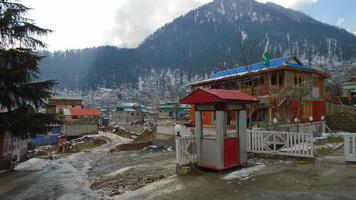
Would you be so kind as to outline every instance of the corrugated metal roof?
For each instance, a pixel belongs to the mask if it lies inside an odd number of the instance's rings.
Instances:
[[[269,67],[265,67],[263,63],[257,63],[232,69],[221,71],[216,73],[209,76],[208,79],[215,79],[224,77],[229,76],[237,75],[241,75],[253,72],[256,72],[273,68],[276,68],[285,66],[294,67],[299,69],[310,70],[314,70],[316,69],[310,66],[303,65],[296,57],[292,56],[293,57],[284,57],[270,60],[270,65]]]
[[[199,88],[181,100],[180,102],[184,104],[205,104],[223,102],[229,101],[244,102],[244,103],[249,102],[257,102],[258,100],[257,98],[244,93],[236,90],[232,90],[212,89],[205,89]]]
[[[74,108],[70,108],[68,109],[63,109],[64,115],[77,116],[100,116],[100,111],[97,109],[90,109]],[[67,110],[69,111],[66,111]]]

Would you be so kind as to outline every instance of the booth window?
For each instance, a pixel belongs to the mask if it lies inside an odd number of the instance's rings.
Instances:
[[[237,135],[237,120],[238,116],[237,115],[237,111],[228,111],[225,116],[225,120],[226,136],[231,137],[236,137]]]

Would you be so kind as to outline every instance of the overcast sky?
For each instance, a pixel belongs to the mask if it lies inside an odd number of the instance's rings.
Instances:
[[[39,26],[56,31],[43,39],[47,43],[50,50],[60,50],[90,47],[104,45],[112,45],[122,47],[136,47],[147,36],[163,25],[199,6],[212,1],[213,0],[104,0],[100,1],[88,0],[22,0],[22,3],[34,9],[30,12],[28,17],[34,19]],[[261,2],[271,1],[286,7],[300,10],[321,21],[334,25],[338,25],[356,33],[356,16],[353,9],[356,5],[355,0],[257,0]]]

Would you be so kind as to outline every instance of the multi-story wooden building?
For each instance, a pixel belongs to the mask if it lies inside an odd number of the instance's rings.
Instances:
[[[271,60],[269,66],[264,66],[264,63],[259,63],[227,70],[215,73],[205,80],[189,84],[190,90],[194,90],[197,88],[226,89],[231,90],[240,90],[250,95],[258,97],[259,103],[248,105],[248,110],[249,126],[265,126],[270,124],[274,118],[280,123],[293,123],[296,119],[300,122],[305,122],[310,120],[315,121],[319,121],[322,117],[326,115],[324,97],[325,99],[325,81],[330,75],[311,66],[304,65],[294,56],[276,59]],[[214,125],[215,113],[203,113],[203,121],[206,126]],[[233,122],[234,116],[228,116]],[[192,118],[194,122],[194,116]]]
[[[58,96],[54,96],[56,97],[49,98],[48,102],[47,111],[49,113],[56,113],[63,114],[63,109],[76,108],[83,108],[82,104],[83,100],[81,97],[72,97]]]

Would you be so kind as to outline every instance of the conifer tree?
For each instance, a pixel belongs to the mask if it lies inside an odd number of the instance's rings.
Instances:
[[[39,70],[38,66],[41,56],[36,55],[36,50],[45,48],[46,44],[41,41],[37,38],[51,32],[50,30],[41,28],[35,25],[33,20],[26,17],[30,8],[23,5],[16,0],[0,0],[0,105],[1,109],[6,111],[0,113],[0,134],[4,134],[7,131],[17,137],[26,137],[37,133],[41,133],[46,131],[50,123],[56,122],[54,115],[35,112],[45,104],[46,99],[52,95],[51,88],[55,85],[55,81],[39,81]]]

